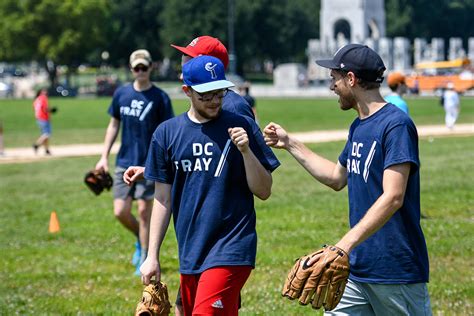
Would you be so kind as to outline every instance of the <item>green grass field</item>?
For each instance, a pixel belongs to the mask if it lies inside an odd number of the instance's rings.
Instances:
[[[263,98],[257,100],[257,109],[260,123],[262,127],[270,121],[276,121],[292,132],[316,130],[339,129],[346,129],[352,121],[356,115],[354,111],[341,112],[335,98],[303,99],[273,99]],[[103,142],[104,134],[109,118],[107,110],[111,98],[85,99],[79,99],[51,98],[50,104],[58,107],[60,111],[52,118],[53,133],[51,143],[56,144],[93,143]],[[39,135],[39,131],[33,116],[32,105],[32,100],[0,100],[0,119],[3,123],[4,129],[4,142],[6,147],[15,147],[30,146]],[[444,111],[436,98],[417,98],[408,100],[412,117],[416,124],[444,124]],[[462,98],[462,109],[458,123],[474,122],[474,98]],[[186,100],[173,100],[175,115],[184,112],[188,106]]]
[[[0,263],[0,315],[132,315],[142,287],[138,277],[133,276],[134,269],[130,264],[134,240],[113,217],[111,193],[95,197],[82,182],[85,171],[95,164],[99,157],[52,159],[35,163],[17,164],[0,164],[0,250],[3,254]],[[274,174],[273,194],[269,201],[256,201],[259,241],[256,268],[243,290],[242,315],[319,315],[323,314],[281,298],[279,293],[285,276],[294,259],[326,243],[335,243],[348,229],[347,191],[335,192],[314,181],[286,152],[275,151],[283,164]],[[422,220],[430,255],[431,277],[429,288],[434,315],[472,315],[474,296],[472,263],[474,244],[472,236],[474,212],[474,183],[471,178],[474,167],[474,137],[465,137],[424,139],[420,140],[422,212],[430,218]],[[264,124],[271,120],[281,123],[291,131],[346,128],[354,116],[353,112],[341,112],[334,100],[279,100],[263,99],[258,101],[260,120]],[[98,142],[102,140],[107,120],[106,109],[109,100],[62,100],[61,109],[54,123],[57,143]],[[0,101],[0,116],[4,121],[7,146],[29,145],[37,133],[32,117],[30,101]],[[174,231],[170,226],[161,255],[164,281],[169,284],[171,299],[175,298],[178,282],[178,261]],[[418,124],[443,124],[443,112],[434,99],[409,100],[413,117]],[[335,161],[343,146],[343,142],[310,145],[313,150]],[[474,122],[474,99],[464,98],[460,122]],[[58,234],[48,234],[49,215],[56,210],[62,227]],[[179,101],[176,108],[178,114],[186,108],[185,102]]]

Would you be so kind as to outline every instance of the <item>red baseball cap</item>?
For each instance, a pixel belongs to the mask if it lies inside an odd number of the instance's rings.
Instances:
[[[194,58],[201,55],[207,55],[215,57],[221,60],[221,61],[226,69],[229,62],[229,58],[227,50],[225,46],[216,38],[209,36],[201,36],[196,38],[192,41],[185,47],[178,46],[173,44],[170,45],[184,54]]]

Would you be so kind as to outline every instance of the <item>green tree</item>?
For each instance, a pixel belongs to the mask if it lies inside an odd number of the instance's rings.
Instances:
[[[86,1],[64,0],[60,1],[52,0],[1,0],[0,5],[0,44],[0,59],[8,61],[27,61],[36,60],[44,64],[48,72],[51,84],[56,84],[56,65],[68,65],[68,75],[74,71],[80,63],[84,61],[86,55],[103,43],[105,26],[107,19],[107,0]]]
[[[151,53],[153,60],[160,60],[163,56],[163,50],[164,44],[160,38],[160,32],[163,27],[163,21],[160,17],[163,6],[164,0],[108,0],[111,5],[110,12],[110,17],[108,21],[107,37],[107,44],[97,49],[107,50],[110,54],[109,63],[116,66],[122,66],[128,64],[128,57],[134,50],[142,48],[146,49]],[[98,50],[95,54],[96,57],[101,56]]]
[[[275,1],[269,0],[232,0],[235,4],[235,14],[234,35],[238,69],[240,73],[247,69],[253,64],[261,64],[265,60],[270,60],[275,62],[298,61],[305,61],[305,50],[308,39],[317,37],[319,30],[319,1],[309,0],[302,0],[298,1],[284,0]],[[176,61],[180,54],[167,45],[171,43],[182,45],[186,45],[195,37],[201,35],[207,35],[218,37],[228,48],[228,7],[229,1],[197,0],[168,0],[160,17],[165,22],[161,34],[165,44],[164,51],[167,56],[172,56]]]
[[[178,57],[181,54],[169,46],[172,44],[185,46],[193,39],[198,36],[205,35],[213,36],[218,38],[226,44],[227,40],[227,1],[201,0],[189,0],[185,1],[179,0],[168,0],[160,16],[164,23],[161,33],[163,41],[164,52],[168,56]]]
[[[425,0],[412,1],[404,0],[385,0],[387,27],[387,37],[402,36],[407,37],[412,40],[417,37],[429,39],[435,37],[440,37],[446,40],[450,37],[461,37],[466,43],[468,37],[474,36],[474,23],[472,23],[472,18],[474,14],[474,0],[437,0],[439,1]]]
[[[319,19],[320,1],[308,0],[293,1],[289,0],[274,1],[270,0],[240,0],[235,3],[237,8],[236,45],[238,58],[248,64],[260,64],[265,60],[269,60],[275,63],[288,62],[301,62],[306,61],[306,50],[308,39],[319,37]]]

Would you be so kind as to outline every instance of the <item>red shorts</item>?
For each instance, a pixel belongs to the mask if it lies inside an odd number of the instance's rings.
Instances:
[[[181,286],[181,292],[184,314],[185,316],[198,315],[222,315],[231,316],[238,315],[239,295],[242,288],[251,273],[252,266],[221,266],[208,269],[200,274],[181,274],[180,282]]]

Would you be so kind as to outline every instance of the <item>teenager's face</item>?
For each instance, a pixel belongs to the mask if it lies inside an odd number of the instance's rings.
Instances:
[[[151,66],[147,66],[142,64],[139,64],[132,68],[131,69],[131,70],[135,80],[142,81],[149,81],[151,72]]]
[[[339,96],[338,101],[341,109],[345,111],[354,108],[357,104],[348,81],[349,80],[348,75],[338,71],[331,70],[330,77],[331,75],[331,84],[330,88],[335,94]]]
[[[187,95],[191,98],[192,108],[195,113],[203,119],[208,120],[216,119],[219,115],[221,111],[222,107],[222,102],[224,97],[226,93],[226,90],[222,89],[212,91],[204,93],[198,93],[191,88],[187,87],[188,90]]]

